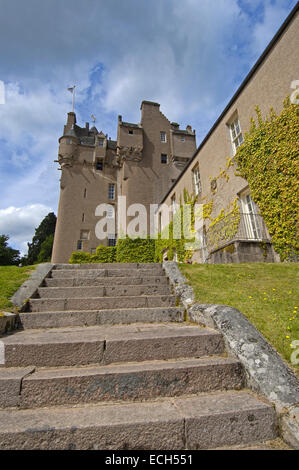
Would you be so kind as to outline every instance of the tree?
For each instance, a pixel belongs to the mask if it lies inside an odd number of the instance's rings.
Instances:
[[[54,239],[54,234],[50,234],[44,241],[41,245],[41,247],[37,260],[38,263],[49,262],[51,259],[53,245]]]
[[[1,235],[0,236],[0,265],[4,266],[11,265],[15,265],[19,263],[20,259],[20,254],[19,250],[16,250],[8,246],[8,244],[9,236],[3,234]]]
[[[55,231],[56,221],[56,215],[52,212],[47,215],[42,221],[38,228],[36,228],[34,236],[31,243],[28,243],[28,264],[33,264],[38,262],[38,258],[43,244],[50,235],[54,235]]]

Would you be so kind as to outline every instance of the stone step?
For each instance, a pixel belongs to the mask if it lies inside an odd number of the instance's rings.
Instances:
[[[129,308],[94,310],[80,310],[64,311],[28,312],[19,313],[19,327],[27,329],[48,328],[54,328],[74,326],[90,326],[108,324],[112,325],[121,324],[163,322],[182,322],[184,319],[184,308],[180,307],[156,307],[154,308]]]
[[[69,298],[51,299],[47,298],[39,299],[29,299],[28,304],[29,311],[34,312],[50,311],[73,310],[89,310],[106,309],[129,308],[156,307],[162,307],[175,306],[177,297],[169,295],[155,295],[149,296],[143,295],[145,296],[133,296],[111,297],[100,297],[78,298]]]
[[[69,405],[106,401],[133,400],[149,399],[168,396],[173,397],[181,395],[232,389],[238,390],[244,387],[244,375],[241,363],[233,358],[215,357],[206,358],[160,361],[154,361],[97,366],[41,369],[37,370],[23,379],[19,401],[19,408],[33,408],[46,406]]]
[[[49,287],[51,288],[43,287],[39,288],[37,292],[37,297],[41,298],[56,299],[84,298],[105,297],[134,296],[167,295],[171,294],[170,286],[166,285],[162,286],[133,286],[124,285],[120,286],[98,286],[86,287],[88,286],[80,287]]]
[[[139,324],[134,325],[85,327],[61,328],[49,330],[33,330],[19,331],[1,338],[5,348],[5,367],[48,366],[76,366],[94,364],[107,364],[124,362],[173,359],[178,358],[195,358],[223,353],[224,347],[222,336],[213,330],[196,326],[177,324]]]
[[[112,281],[110,277],[86,278],[82,277],[66,278],[46,278],[44,281],[44,285],[47,287],[70,287],[93,286],[97,286],[95,285],[104,286],[108,285],[110,286],[112,282],[114,286],[123,285],[168,285],[168,280],[166,276],[145,276],[143,277],[113,277],[113,281]]]
[[[129,278],[134,277],[159,276],[165,275],[165,274],[161,266],[155,266],[157,267],[146,268],[148,269],[121,268],[97,269],[96,268],[92,269],[69,269],[53,270],[51,273],[51,277],[57,279],[57,278],[61,279],[72,278],[88,278],[111,277],[125,277]]]
[[[108,269],[112,268],[121,269],[143,269],[158,268],[162,268],[162,263],[94,263],[72,264],[60,264],[56,264],[53,268],[55,270],[72,270],[101,269]]]
[[[277,437],[275,412],[271,406],[257,399],[251,393],[245,392],[226,392],[181,398],[163,399],[153,402],[118,404],[105,404],[63,408],[17,410],[13,409],[0,411],[0,450],[6,450],[129,450],[151,449],[156,450],[186,450],[211,449],[229,445],[248,444],[270,440]]]

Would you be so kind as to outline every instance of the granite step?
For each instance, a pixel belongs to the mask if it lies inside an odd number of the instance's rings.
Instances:
[[[129,278],[134,277],[157,276],[161,276],[165,275],[162,267],[158,266],[157,267],[147,268],[143,268],[137,269],[124,267],[122,268],[96,269],[97,268],[89,269],[91,268],[79,269],[60,269],[56,270],[54,268],[51,273],[51,277],[57,279],[57,278],[61,279],[72,278],[88,278],[111,277],[125,277]]]
[[[191,326],[179,324],[134,324],[132,325],[61,328],[46,330],[32,330],[18,331],[1,338],[5,348],[5,367],[48,366],[76,366],[94,364],[106,364],[137,361],[160,360],[180,358],[196,358],[204,356],[222,354],[224,350],[224,343],[221,335],[213,330],[196,326]]]
[[[170,295],[171,291],[170,286],[166,285],[162,286],[153,285],[133,286],[128,285],[114,286],[94,286],[90,287],[86,286],[80,287],[40,287],[37,292],[36,298],[55,299],[85,298],[104,297],[102,296],[108,297],[131,296]]]
[[[130,269],[145,269],[158,268],[162,269],[162,263],[94,263],[72,264],[66,264],[60,263],[54,265],[53,270],[77,270],[96,269],[94,270],[101,269],[125,269],[123,270]]]
[[[23,312],[19,313],[19,328],[25,329],[54,328],[74,326],[90,326],[108,324],[113,325],[120,324],[165,322],[182,322],[184,319],[184,308],[180,307],[154,307],[150,308],[129,308],[93,310],[82,310],[33,312]]]
[[[87,403],[95,403],[103,401],[122,401],[152,399],[163,397],[170,397],[222,390],[238,390],[244,387],[244,375],[241,363],[233,358],[219,357],[206,357],[197,359],[159,360],[96,366],[60,368],[45,368],[37,369],[23,379],[19,401],[19,408],[32,408],[48,406],[71,405]]]
[[[114,286],[123,285],[130,285],[134,286],[141,285],[152,285],[150,286],[159,285],[168,285],[168,280],[166,276],[146,276],[142,277],[113,277],[112,281],[110,277],[86,278],[82,277],[64,278],[46,278],[44,281],[44,287],[70,287],[93,286],[111,286],[112,282]]]
[[[274,439],[277,435],[275,413],[273,407],[259,400],[250,393],[243,391],[234,392],[230,391],[205,395],[167,399],[160,399],[153,402],[117,404],[107,404],[22,410],[10,409],[0,411],[0,450],[62,450],[66,449],[89,450],[133,450],[148,449],[159,450],[210,449],[228,445],[250,444]]]
[[[37,299],[29,299],[27,306],[30,312],[54,311],[69,310],[89,310],[106,309],[129,308],[156,307],[162,307],[175,306],[176,302],[176,297],[171,295],[155,295],[147,296],[142,296],[101,297],[77,298],[65,298],[53,299],[49,298]]]

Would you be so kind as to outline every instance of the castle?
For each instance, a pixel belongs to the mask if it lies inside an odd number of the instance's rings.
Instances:
[[[158,216],[161,230],[168,222],[167,208],[182,200],[185,189],[195,194],[199,203],[211,203],[212,210],[210,216],[216,219],[221,211],[229,211],[235,201],[239,204],[240,220],[238,230],[231,239],[217,237],[217,244],[213,243],[216,235],[221,234],[221,223],[210,228],[208,222],[203,224],[200,235],[202,248],[194,253],[193,260],[200,263],[271,261],[279,261],[279,256],[274,252],[268,231],[258,209],[251,198],[247,181],[236,175],[233,163],[238,146],[242,144],[245,131],[249,130],[251,117],[255,116],[255,105],[259,106],[264,118],[272,107],[279,114],[286,96],[293,93],[299,82],[299,14],[298,2],[293,10],[249,73],[207,135],[196,150],[195,133],[190,126],[182,131],[177,123],[171,122],[160,112],[159,104],[147,101],[141,102],[141,124],[126,123],[119,115],[117,141],[110,140],[106,135],[95,128],[77,126],[75,113],[69,113],[63,135],[59,140],[59,152],[58,161],[62,169],[60,199],[52,262],[67,262],[72,252],[78,249],[92,253],[101,242],[96,238],[94,228],[98,220],[94,213],[98,204],[105,202],[114,206],[117,214],[117,196],[126,196],[128,206],[135,203],[143,204],[147,209],[151,203],[159,204]],[[116,243],[117,233],[111,233],[106,241],[110,246]]]
[[[188,125],[186,130],[181,130],[179,124],[170,121],[162,114],[158,103],[143,101],[141,105],[141,120],[139,124],[124,122],[119,115],[118,120],[117,141],[111,140],[102,132],[93,127],[89,129],[88,122],[83,129],[76,124],[76,117],[73,112],[69,112],[63,135],[59,140],[58,162],[61,169],[59,210],[52,258],[53,262],[67,262],[74,250],[82,250],[93,254],[100,243],[112,246],[116,243],[117,233],[108,234],[107,240],[99,241],[95,233],[95,227],[99,219],[95,214],[96,207],[101,203],[106,203],[113,207],[113,217],[117,216],[119,196],[126,196],[127,207],[135,203],[143,204],[148,211],[150,204],[158,204],[176,180],[196,150],[195,131]]]

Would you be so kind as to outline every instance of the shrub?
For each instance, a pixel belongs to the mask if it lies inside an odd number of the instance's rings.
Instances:
[[[70,264],[81,264],[94,262],[96,262],[91,260],[92,255],[89,254],[89,253],[78,251],[74,251],[76,252],[73,252],[69,261]]]
[[[92,258],[96,260],[91,262],[106,263],[111,263],[116,262],[116,250],[117,250],[116,246],[108,247],[101,245],[96,249],[96,255],[92,255],[94,256]]]
[[[116,253],[116,261],[123,263],[137,262],[142,263],[149,263],[154,262],[155,258],[155,240],[148,238],[144,239],[138,238],[129,238],[128,236],[124,239],[119,239],[117,244]]]

